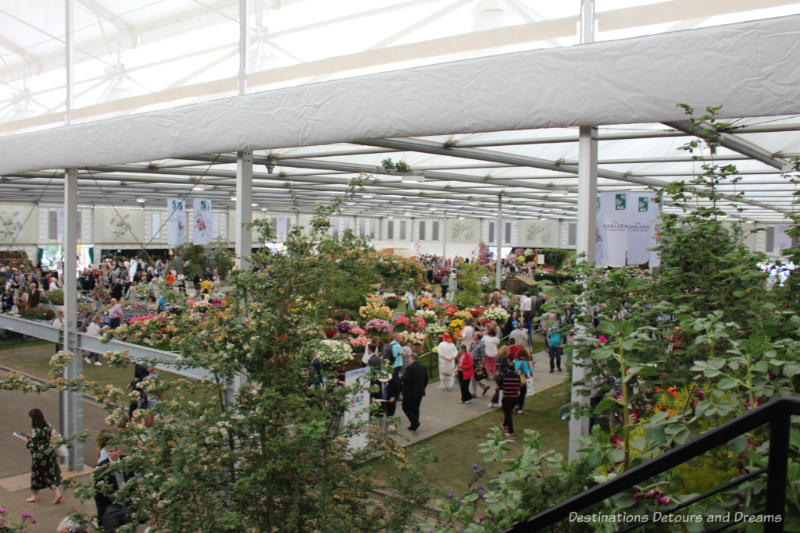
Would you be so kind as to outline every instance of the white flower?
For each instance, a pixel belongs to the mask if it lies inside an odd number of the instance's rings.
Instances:
[[[507,321],[510,315],[505,309],[499,308],[491,308],[483,312],[483,318],[494,321],[498,323],[503,323]]]
[[[319,360],[324,363],[335,366],[353,359],[353,350],[349,343],[331,339],[326,339],[321,341],[321,346],[318,352]]]

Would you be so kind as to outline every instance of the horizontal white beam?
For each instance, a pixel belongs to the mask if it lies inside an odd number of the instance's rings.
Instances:
[[[168,352],[147,347],[115,340],[104,343],[97,338],[78,332],[78,346],[82,349],[99,353],[128,350],[131,359],[135,361],[152,360],[157,360],[161,362],[158,366],[165,370],[198,381],[209,374],[205,369],[176,369],[173,364],[179,359],[180,355],[172,352]],[[59,329],[43,323],[2,314],[0,318],[0,329],[6,329],[52,342],[59,342],[61,333]]]

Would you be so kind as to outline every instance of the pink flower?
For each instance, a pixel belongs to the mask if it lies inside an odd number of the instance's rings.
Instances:
[[[367,331],[374,330],[379,333],[381,332],[390,333],[394,330],[394,326],[389,322],[385,320],[379,319],[372,319],[365,325],[364,329]]]
[[[350,340],[350,344],[353,346],[366,346],[370,341],[371,340],[367,337],[362,335],[357,337]]]

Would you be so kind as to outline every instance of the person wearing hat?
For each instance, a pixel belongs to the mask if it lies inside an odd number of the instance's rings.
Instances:
[[[449,333],[445,333],[442,337],[442,341],[438,345],[437,349],[439,365],[439,389],[453,390],[454,386],[455,369],[456,365],[455,362],[458,355],[458,351]]]

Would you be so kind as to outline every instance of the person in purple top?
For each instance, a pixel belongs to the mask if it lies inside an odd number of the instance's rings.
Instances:
[[[123,312],[116,299],[111,298],[111,307],[108,312],[109,322],[109,326],[114,329],[120,326],[122,321],[123,316]]]

